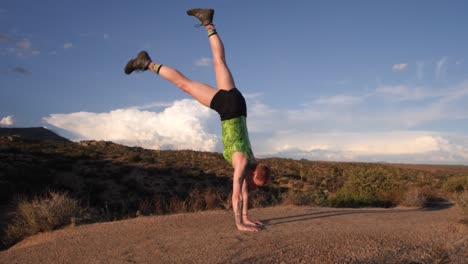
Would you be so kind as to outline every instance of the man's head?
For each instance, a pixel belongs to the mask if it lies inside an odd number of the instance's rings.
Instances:
[[[271,181],[271,171],[269,167],[262,163],[258,163],[253,174],[253,183],[257,186],[264,186],[270,183]]]

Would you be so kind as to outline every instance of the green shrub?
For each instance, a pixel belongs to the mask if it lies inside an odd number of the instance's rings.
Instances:
[[[86,210],[81,207],[78,201],[70,197],[65,193],[50,192],[44,196],[38,196],[31,200],[26,199],[19,201],[16,212],[16,216],[13,222],[7,227],[5,237],[4,244],[9,245],[13,244],[27,236],[32,235],[39,232],[51,230],[67,225],[76,221],[73,219],[83,219],[88,217]]]
[[[448,179],[447,180],[443,185],[442,188],[447,191],[452,192],[462,192],[468,190],[468,176],[455,176],[457,177],[452,177]]]
[[[393,181],[389,172],[381,168],[377,167],[378,168],[361,168],[350,171],[350,174],[347,180],[342,187],[338,190],[334,196],[329,198],[329,205],[336,207],[349,207],[372,206],[388,206],[395,205],[398,201],[390,200],[384,194],[391,190],[398,189],[398,186]]]

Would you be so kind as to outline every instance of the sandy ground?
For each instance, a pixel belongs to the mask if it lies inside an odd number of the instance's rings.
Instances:
[[[266,223],[264,230],[257,232],[239,232],[235,228],[231,211],[211,211],[196,213],[164,216],[144,217],[121,221],[70,227],[57,231],[39,234],[29,238],[9,249],[0,252],[0,263],[212,263],[436,263],[462,263],[468,259],[468,226],[459,223],[459,215],[456,207],[443,207],[425,210],[404,208],[384,209],[347,209],[281,206],[251,210],[252,218],[261,219]]]

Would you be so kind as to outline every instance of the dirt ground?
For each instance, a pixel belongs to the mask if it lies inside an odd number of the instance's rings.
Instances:
[[[142,217],[121,221],[70,227],[57,231],[39,234],[29,238],[9,249],[0,252],[0,263],[199,263],[464,263],[468,258],[468,227],[458,222],[460,218],[457,208],[446,205],[430,209],[395,208],[391,209],[347,209],[282,206],[250,210],[252,218],[264,220],[265,224],[264,230],[257,232],[238,232],[235,227],[231,211],[209,211],[196,213],[162,216]]]

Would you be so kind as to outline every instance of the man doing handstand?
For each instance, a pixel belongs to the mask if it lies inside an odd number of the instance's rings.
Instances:
[[[216,77],[217,89],[203,83],[191,80],[175,69],[151,60],[146,51],[141,51],[136,58],[130,60],[125,67],[125,73],[129,74],[136,70],[141,71],[150,70],[172,83],[190,95],[203,105],[217,111],[220,115],[222,127],[223,155],[227,162],[231,164],[234,170],[233,181],[232,203],[237,229],[244,231],[258,231],[262,222],[250,220],[248,216],[248,182],[262,187],[270,182],[270,169],[265,165],[257,162],[251,149],[246,122],[247,110],[245,99],[236,87],[232,76],[226,63],[224,46],[213,23],[214,9],[192,9],[187,11],[188,15],[196,17],[206,29],[213,56],[214,69]]]

